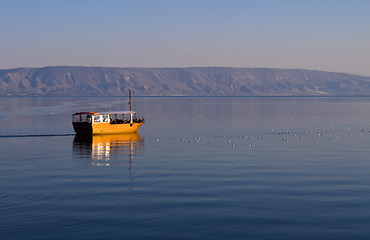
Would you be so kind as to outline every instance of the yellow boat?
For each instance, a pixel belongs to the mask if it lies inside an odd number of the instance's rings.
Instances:
[[[72,122],[74,130],[77,134],[84,135],[107,134],[112,134],[133,133],[137,132],[139,128],[144,122],[144,118],[136,118],[136,112],[131,111],[131,90],[130,93],[130,99],[129,103],[130,107],[130,111],[99,112],[77,112],[72,115]]]

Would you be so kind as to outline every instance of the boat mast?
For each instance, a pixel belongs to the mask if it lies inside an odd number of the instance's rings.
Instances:
[[[133,120],[133,115],[131,111],[132,111],[132,98],[131,100],[132,94],[131,89],[129,89],[129,103],[130,117],[130,123],[132,126]]]
[[[132,111],[132,106],[131,93],[131,89],[129,89],[129,104],[128,102],[129,106],[129,110]]]

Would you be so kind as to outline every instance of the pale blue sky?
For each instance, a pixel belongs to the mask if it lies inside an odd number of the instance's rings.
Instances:
[[[103,0],[99,1],[87,0],[0,0],[0,69],[20,67],[36,67],[62,65],[130,67],[180,67],[203,66],[248,67],[267,67],[312,69],[351,73],[370,76],[370,1],[366,0],[249,0],[182,0],[123,1]]]

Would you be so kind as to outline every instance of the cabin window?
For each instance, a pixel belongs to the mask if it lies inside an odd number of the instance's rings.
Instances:
[[[77,115],[73,115],[73,122],[86,122],[91,123],[91,115],[87,114],[75,114]]]
[[[124,122],[124,115],[122,114],[113,114],[115,115],[111,115],[111,124],[123,124]]]
[[[80,115],[73,115],[73,122],[80,122]]]
[[[109,122],[109,118],[108,115],[102,115],[102,122]]]
[[[94,123],[101,123],[102,121],[101,116],[99,115],[95,115],[94,118]]]

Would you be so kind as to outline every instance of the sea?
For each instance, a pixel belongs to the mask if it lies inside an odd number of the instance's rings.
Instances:
[[[370,239],[370,98],[366,97],[133,97],[133,108],[139,117],[145,117],[145,123],[136,134],[123,134],[82,138],[75,136],[71,122],[73,113],[81,111],[115,111],[128,109],[127,97],[0,97],[0,239],[162,239],[254,239]]]

